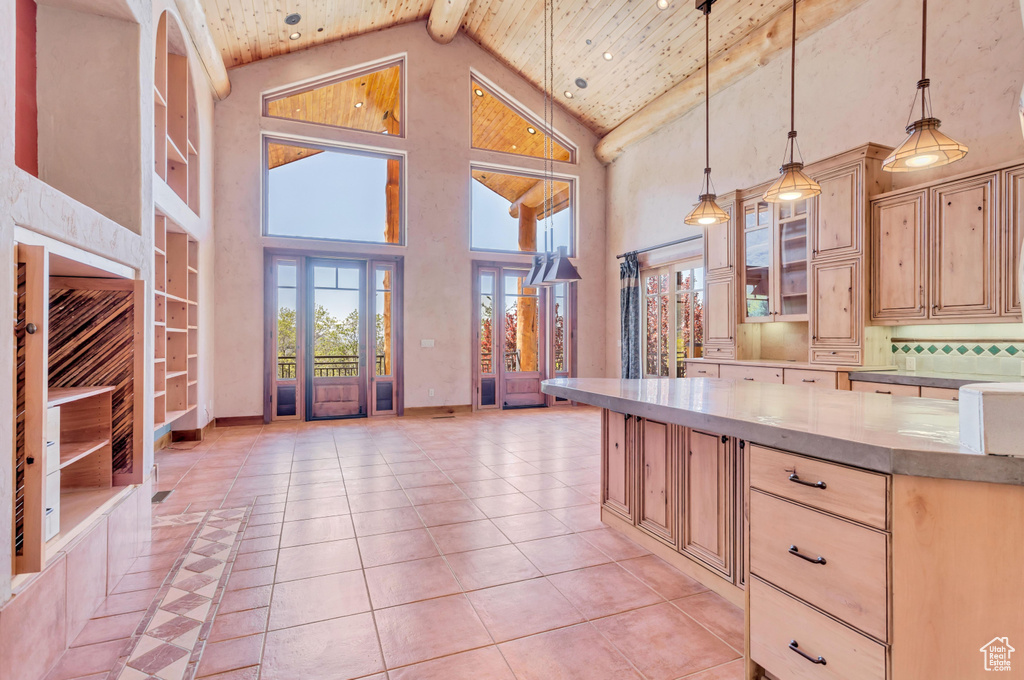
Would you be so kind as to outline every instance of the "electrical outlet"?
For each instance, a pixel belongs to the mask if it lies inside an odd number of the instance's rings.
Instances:
[[[431,387],[428,391],[428,395],[429,397],[433,397],[435,394],[435,390],[432,388]]]
[[[421,348],[430,348],[434,347],[434,339],[421,339]]]
[[[916,357],[907,356],[906,361],[906,371],[916,371]]]

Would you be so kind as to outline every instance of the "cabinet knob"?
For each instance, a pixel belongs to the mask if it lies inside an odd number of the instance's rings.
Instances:
[[[28,323],[25,328],[26,332],[29,334],[35,334],[37,329],[37,326],[33,323]]]

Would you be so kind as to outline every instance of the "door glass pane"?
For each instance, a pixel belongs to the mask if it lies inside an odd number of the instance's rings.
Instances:
[[[659,297],[659,324],[658,328],[659,332],[659,371],[658,375],[667,377],[669,374],[669,342],[670,332],[669,321],[670,317],[669,312],[669,295],[666,292]],[[662,276],[665,289],[668,283],[668,273]]]
[[[393,329],[392,288],[393,270],[392,266],[377,266],[375,274],[375,338],[376,342],[375,363],[375,371],[377,376],[391,376],[393,372]]]
[[[297,310],[296,289],[297,267],[296,262],[278,262],[277,267],[277,326],[276,331],[277,351],[276,416],[293,416],[297,414]]]
[[[479,338],[480,345],[479,349],[480,371],[482,375],[493,375],[495,371],[493,356],[494,310],[494,272],[481,272],[480,277],[480,284],[479,317],[480,321]]]
[[[656,295],[647,295],[646,300],[646,350],[645,373],[648,375],[657,375],[658,363],[658,299]]]
[[[361,359],[359,338],[360,322],[360,308],[359,273],[357,269],[316,266],[314,270],[314,377],[355,377],[359,375]],[[324,284],[333,279],[338,281],[355,282],[355,288],[342,287],[333,283],[329,286]]]
[[[554,319],[553,336],[553,354],[554,372],[566,372],[565,342],[566,310],[565,305],[567,284],[561,283],[553,287],[553,296],[554,306],[553,315]]]
[[[504,357],[506,372],[539,372],[539,350],[540,346],[539,327],[539,299],[537,287],[523,287],[522,282],[526,272],[520,274],[505,274],[504,279],[505,320]]]
[[[747,208],[745,216],[744,251],[745,281],[745,299],[746,313],[748,317],[764,317],[769,315],[769,267],[771,255],[770,210],[767,203],[758,203],[757,206]]]
[[[699,358],[703,356],[704,332],[704,293],[701,289],[693,293],[693,298],[691,311],[692,317],[691,327],[693,344],[692,353],[692,358]]]
[[[780,253],[781,273],[781,312],[785,315],[801,315],[807,313],[808,295],[807,242],[807,201],[799,201],[790,206],[787,219],[780,219],[781,229]]]

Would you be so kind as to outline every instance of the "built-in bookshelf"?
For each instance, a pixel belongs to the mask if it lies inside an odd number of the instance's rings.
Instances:
[[[164,215],[157,214],[155,218],[154,259],[154,421],[156,429],[173,422],[195,409],[198,401],[198,243]]]
[[[195,213],[199,215],[199,143],[197,106],[182,31],[165,11],[161,16],[158,24],[156,42],[154,101],[155,122],[154,126],[155,172]]]

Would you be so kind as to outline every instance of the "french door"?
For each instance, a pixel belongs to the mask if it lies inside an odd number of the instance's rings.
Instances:
[[[520,408],[546,405],[550,400],[541,392],[541,381],[550,377],[569,377],[572,357],[573,324],[570,310],[574,299],[574,287],[570,284],[542,288],[523,285],[529,269],[523,266],[477,263],[474,268],[475,325],[474,342],[476,363],[474,393],[474,407],[479,408]]]
[[[270,419],[296,419],[315,420],[401,413],[401,265],[401,261],[276,255],[269,257],[268,296],[268,370],[270,387],[266,417]]]
[[[700,260],[677,263],[641,272],[644,306],[644,377],[684,377],[686,359],[703,357],[704,331],[704,269]]]

